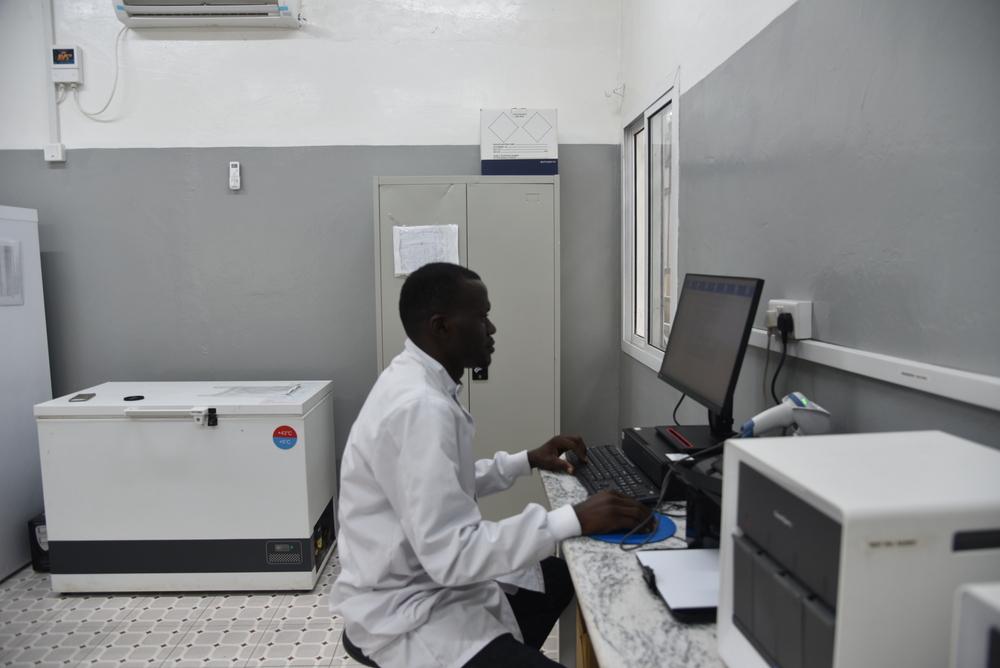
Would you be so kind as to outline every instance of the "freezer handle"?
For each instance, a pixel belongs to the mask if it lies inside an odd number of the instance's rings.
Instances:
[[[192,419],[198,424],[204,424],[208,426],[216,426],[216,409],[204,407],[194,407],[187,409],[159,409],[125,408],[124,413],[125,417],[130,418],[185,418]]]

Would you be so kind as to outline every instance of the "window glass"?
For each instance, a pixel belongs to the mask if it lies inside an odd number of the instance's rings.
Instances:
[[[633,135],[634,213],[633,227],[634,231],[634,298],[633,302],[634,314],[633,333],[642,338],[647,338],[647,266],[648,250],[647,201],[647,166],[646,133],[644,129],[640,129]]]
[[[668,326],[670,322],[670,289],[671,273],[669,247],[671,177],[670,172],[672,144],[671,140],[672,104],[668,104],[648,117],[649,169],[648,173],[649,191],[649,262],[648,285],[649,304],[648,308],[649,330],[647,339],[651,345],[661,350],[665,350]]]

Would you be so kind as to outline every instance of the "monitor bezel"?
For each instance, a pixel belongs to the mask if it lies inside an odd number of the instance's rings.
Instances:
[[[745,323],[735,365],[727,387],[724,404],[717,404],[665,373],[664,365],[670,353],[673,337],[668,337],[667,344],[658,374],[658,378],[714,412],[726,417],[731,417],[734,392],[740,373],[749,341],[749,337],[758,308],[763,289],[764,279],[754,277],[689,273],[684,275],[675,315],[680,311],[685,299],[686,292],[685,287],[689,279],[732,280],[753,281],[755,285],[752,300],[752,305]]]

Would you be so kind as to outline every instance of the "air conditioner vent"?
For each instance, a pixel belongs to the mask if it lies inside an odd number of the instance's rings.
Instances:
[[[264,17],[275,16],[266,12],[242,12],[220,13],[149,13],[143,12],[140,16],[144,18],[154,18],[158,17],[163,18],[184,17],[207,18],[232,17]]]
[[[298,28],[300,0],[112,0],[116,15],[123,24],[132,28],[235,27],[248,28],[253,27]]]

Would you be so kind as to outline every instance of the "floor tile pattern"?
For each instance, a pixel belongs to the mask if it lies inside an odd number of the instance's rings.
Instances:
[[[328,611],[327,596],[340,568],[334,553],[313,591],[302,593],[216,593],[173,595],[61,595],[51,592],[48,576],[26,568],[0,583],[0,668],[55,668],[60,667],[113,668],[240,668],[298,666],[343,668],[362,665],[351,660],[340,645],[343,622]],[[555,660],[558,655],[558,628],[548,639],[542,651]]]

